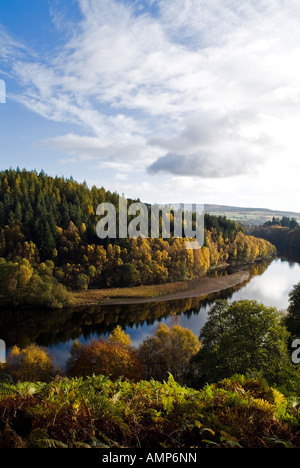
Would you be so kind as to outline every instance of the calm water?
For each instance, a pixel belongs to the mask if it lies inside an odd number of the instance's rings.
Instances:
[[[275,307],[280,310],[284,310],[288,307],[289,297],[289,293],[295,284],[300,281],[300,263],[291,262],[286,260],[279,259],[275,259],[266,269],[261,275],[253,276],[247,284],[234,292],[223,295],[230,301],[249,299],[255,300],[262,303],[267,306]],[[180,324],[190,328],[194,333],[199,334],[199,331],[205,322],[207,317],[207,313],[211,305],[200,307],[199,315],[194,315],[188,319],[183,316],[180,320]]]
[[[206,320],[208,311],[217,298],[225,298],[231,301],[242,299],[253,299],[283,311],[288,305],[288,296],[293,286],[300,281],[300,263],[277,258],[270,263],[258,264],[250,268],[251,278],[246,284],[227,291],[204,298],[190,299],[137,305],[88,307],[75,310],[61,311],[5,311],[0,319],[0,337],[5,340],[8,347],[17,344],[22,347],[34,342],[39,345],[48,347],[58,364],[63,368],[69,356],[69,352],[75,338],[84,343],[101,336],[106,337],[119,323],[131,337],[133,345],[137,346],[150,334],[154,332],[159,322],[170,324],[175,320],[181,325],[190,329],[198,336],[200,331]]]

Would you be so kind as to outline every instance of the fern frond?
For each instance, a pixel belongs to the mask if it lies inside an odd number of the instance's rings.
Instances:
[[[6,375],[2,375],[0,381],[0,396],[6,397],[10,395],[20,395],[20,393],[17,389],[12,380],[10,376]]]
[[[64,443],[58,440],[50,438],[46,430],[39,428],[35,428],[31,433],[28,439],[27,440],[27,448],[68,448],[68,446]]]

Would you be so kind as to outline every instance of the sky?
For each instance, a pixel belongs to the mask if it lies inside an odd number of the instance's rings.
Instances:
[[[300,212],[300,130],[300,0],[7,0],[0,0],[0,123],[0,169],[16,168],[41,171],[94,185],[150,203],[179,203],[219,204]]]

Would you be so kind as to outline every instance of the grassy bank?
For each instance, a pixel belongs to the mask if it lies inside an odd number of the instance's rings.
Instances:
[[[73,305],[77,306],[103,303],[107,304],[134,303],[150,302],[160,300],[172,300],[195,297],[199,297],[203,295],[209,294],[230,288],[244,282],[248,281],[250,274],[246,271],[239,271],[232,274],[225,276],[211,278],[207,277],[186,281],[157,285],[141,286],[122,288],[101,289],[73,292],[72,297]]]

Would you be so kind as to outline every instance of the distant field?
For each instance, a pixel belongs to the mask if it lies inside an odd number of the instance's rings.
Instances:
[[[248,208],[228,206],[219,205],[215,205],[205,204],[204,207],[206,212],[217,216],[221,215],[238,222],[241,222],[247,225],[251,226],[261,224],[275,217],[281,218],[285,216],[289,218],[294,218],[300,223],[300,213],[280,211],[275,211],[266,209],[256,208]]]

